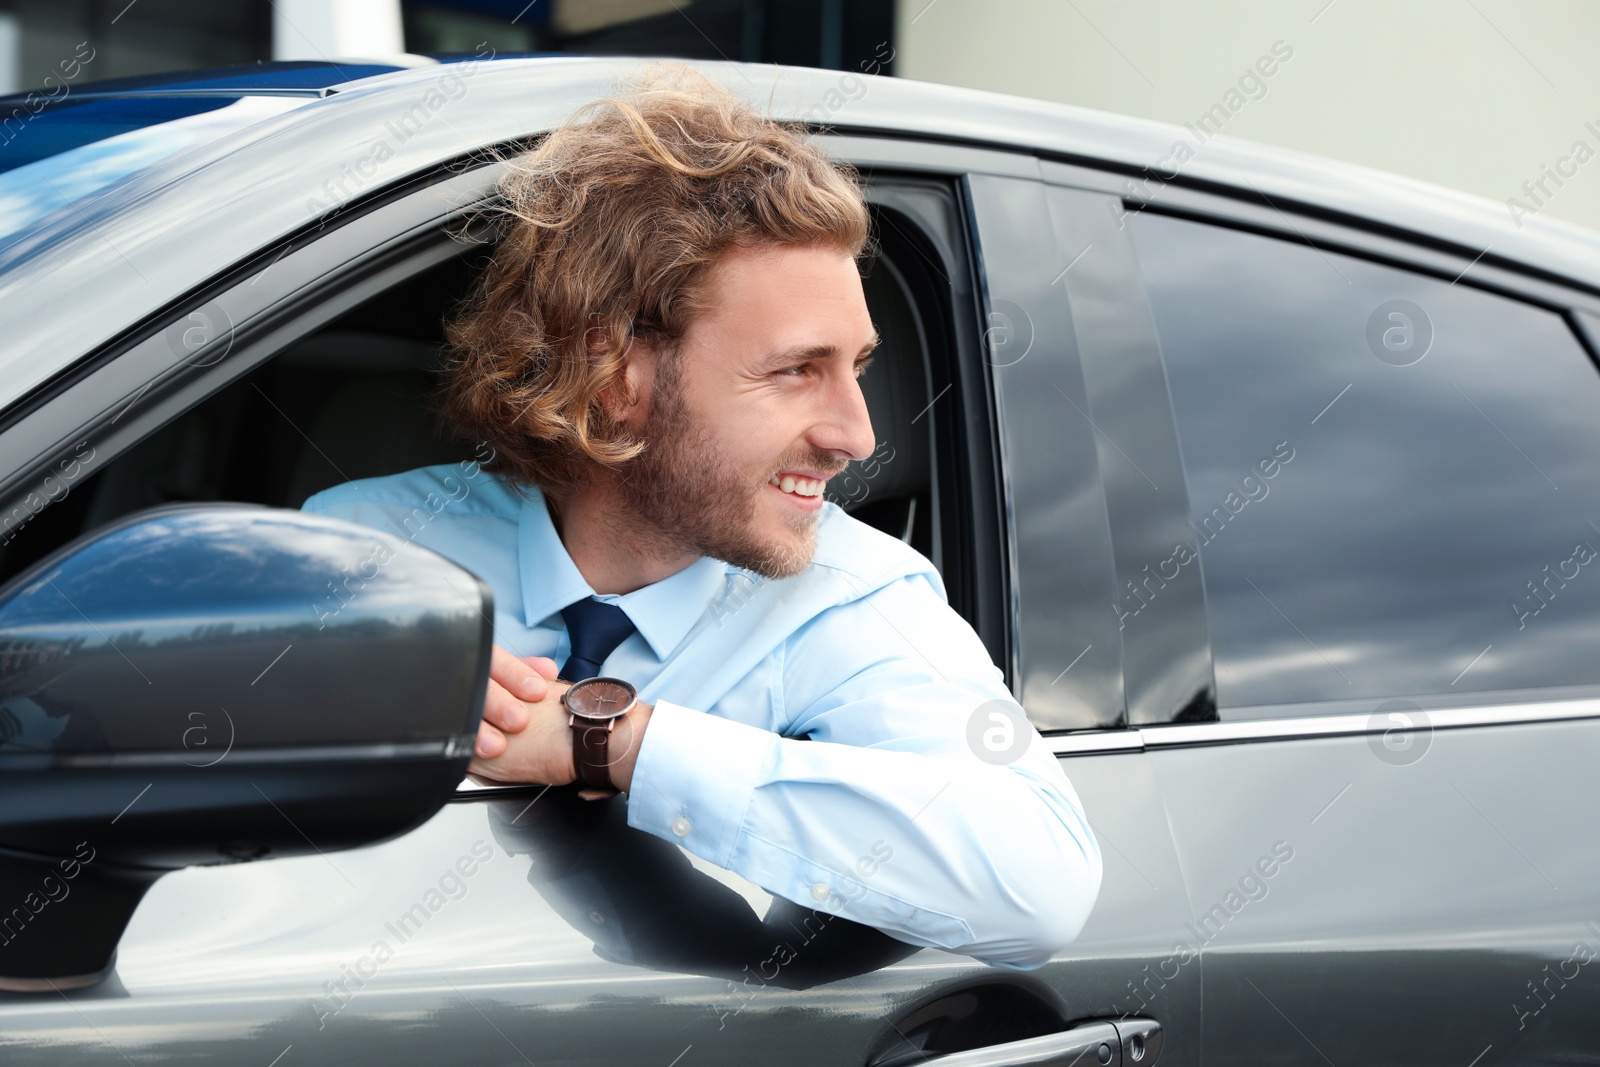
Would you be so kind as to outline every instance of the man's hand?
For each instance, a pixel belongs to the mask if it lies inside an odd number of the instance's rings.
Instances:
[[[567,785],[576,781],[570,714],[561,703],[561,696],[571,684],[556,677],[558,669],[549,657],[517,658],[499,646],[494,646],[483,719],[469,773],[500,782]],[[631,786],[633,766],[654,706],[640,702],[615,728],[610,739],[610,770],[613,783],[626,793]]]
[[[473,760],[467,772],[496,780],[562,785],[575,781],[569,716],[559,699],[570,683],[557,679],[558,667],[549,657],[518,658],[496,644],[492,650],[491,674]],[[516,752],[510,752],[514,739]]]

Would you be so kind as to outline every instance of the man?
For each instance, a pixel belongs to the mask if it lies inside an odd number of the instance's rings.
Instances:
[[[798,131],[764,119],[711,83],[654,78],[586,109],[513,165],[500,186],[510,224],[476,293],[447,326],[454,357],[444,407],[458,430],[493,449],[483,473],[442,466],[345,484],[315,495],[304,507],[400,533],[474,570],[494,588],[496,649],[472,773],[492,779],[626,792],[628,825],[676,843],[786,899],[870,925],[910,944],[940,947],[1012,969],[1037,968],[1079,934],[1100,888],[1102,858],[1072,785],[1008,691],[975,632],[949,607],[940,575],[923,555],[823,501],[825,482],[876,447],[858,378],[877,342],[856,263],[868,241],[868,212],[853,173],[836,167]],[[638,701],[606,730],[577,723],[561,698],[573,683],[599,675],[636,686]],[[597,684],[572,690],[580,710],[629,706],[626,688]],[[999,761],[968,738],[995,728],[1023,736]]]

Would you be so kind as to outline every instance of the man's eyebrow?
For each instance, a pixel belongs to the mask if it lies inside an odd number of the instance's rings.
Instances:
[[[823,359],[831,357],[836,351],[835,346],[824,344],[796,346],[778,351],[762,361],[764,366],[776,368],[794,365],[814,359]]]
[[[762,361],[762,366],[772,368],[792,366],[815,359],[824,359],[834,357],[838,351],[836,346],[825,344],[797,346],[779,351]],[[866,359],[882,342],[881,336],[875,331],[869,343],[865,345],[856,357],[857,361]]]

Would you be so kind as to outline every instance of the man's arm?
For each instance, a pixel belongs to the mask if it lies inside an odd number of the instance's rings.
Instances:
[[[777,697],[802,705],[788,723],[794,738],[659,699],[630,713],[613,735],[613,781],[628,794],[628,824],[679,845],[797,904],[872,926],[910,944],[938,947],[1013,969],[1037,968],[1077,937],[1098,894],[1102,859],[1075,792],[1053,756],[1006,691],[980,640],[919,575],[827,612],[786,642]],[[505,736],[510,746],[500,758],[473,760],[474,771],[509,781],[570,782],[570,740],[556,682],[545,700],[530,706],[531,727]],[[1009,762],[987,762],[984,731],[996,730]],[[990,718],[998,704],[1011,708],[1017,718]],[[1018,744],[1005,746],[1007,726]]]
[[[670,840],[786,899],[870,925],[912,944],[943,948],[1016,970],[1037,967],[1077,937],[1092,907],[1102,876],[1101,855],[1075,792],[1037,731],[1021,721],[1018,755],[1008,763],[986,762],[968,740],[975,714],[979,731],[994,728],[986,707],[999,700],[1020,714],[977,636],[922,576],[909,576],[826,612],[786,642],[781,695],[793,708],[788,737],[658,699],[638,749],[629,792],[629,824]]]

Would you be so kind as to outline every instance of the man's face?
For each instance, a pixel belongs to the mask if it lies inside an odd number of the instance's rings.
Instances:
[[[707,310],[690,325],[677,361],[656,362],[653,382],[642,393],[639,434],[648,441],[647,450],[622,471],[622,493],[645,538],[666,550],[714,557],[774,579],[799,574],[811,561],[825,480],[841,472],[849,460],[870,457],[876,445],[857,375],[877,341],[853,258],[826,248],[765,245],[728,252],[709,273]],[[783,491],[784,475],[805,475],[817,480]]]

